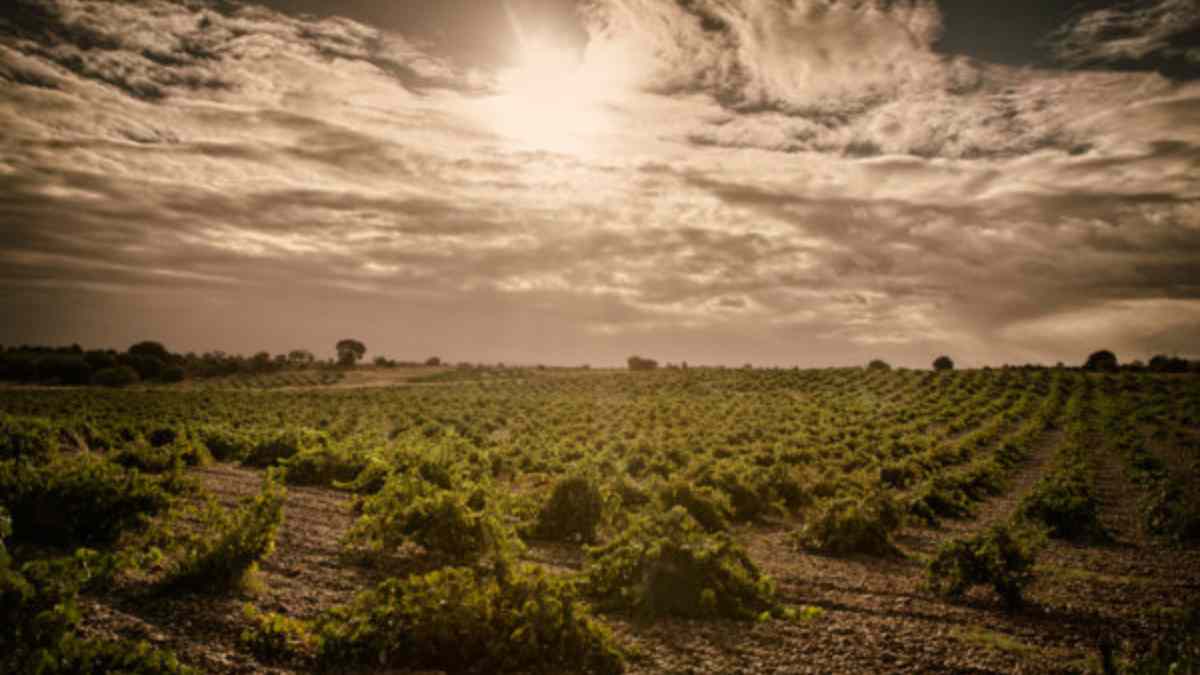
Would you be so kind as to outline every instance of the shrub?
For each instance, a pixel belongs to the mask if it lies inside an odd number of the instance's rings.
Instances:
[[[136,468],[147,473],[161,473],[178,469],[183,465],[192,466],[201,466],[212,462],[212,456],[205,444],[197,441],[190,433],[170,427],[159,427],[152,430],[143,437],[134,440],[110,455],[111,460],[128,468]]]
[[[92,378],[92,383],[99,386],[115,388],[119,388],[135,384],[141,379],[136,371],[132,368],[128,366],[119,366],[100,370],[95,373]]]
[[[878,491],[861,497],[842,497],[828,500],[819,505],[815,514],[808,518],[803,528],[796,536],[796,540],[800,545],[836,555],[857,553],[878,556],[896,554],[897,550],[891,540],[891,534],[902,524],[901,511],[893,499],[886,493]]]
[[[367,457],[363,467],[354,478],[348,481],[335,481],[333,487],[363,495],[375,494],[382,490],[395,470],[393,465],[377,457]]]
[[[175,365],[168,366],[161,372],[160,377],[161,381],[168,383],[178,383],[184,381],[186,378],[186,372],[183,367]]]
[[[26,462],[0,462],[0,504],[6,505],[12,514],[16,540],[49,545],[98,545],[113,543],[123,531],[140,526],[146,518],[165,509],[170,501],[166,482],[143,475],[89,455],[83,454],[61,459],[43,466],[35,466]]]
[[[640,517],[615,540],[603,546],[590,549],[586,583],[590,594],[606,608],[627,609],[642,617],[669,615],[700,618],[719,617],[738,619],[756,619],[777,609],[772,580],[761,573],[741,547],[725,533],[708,534],[683,507],[677,506],[666,512]]]
[[[971,587],[979,585],[991,586],[1009,607],[1014,608],[1022,605],[1022,591],[1032,579],[1033,555],[1031,546],[1006,525],[1000,524],[972,537],[955,539],[944,543],[927,568],[928,583],[935,592],[951,597],[959,597]]]
[[[367,465],[368,461],[367,457],[341,445],[318,448],[304,451],[283,461],[286,470],[285,481],[291,485],[331,487],[339,483],[353,481]]]
[[[813,497],[796,469],[784,464],[777,464],[769,469],[765,478],[766,482],[770,489],[782,502],[785,508],[795,511],[811,505],[813,501]]]
[[[619,472],[611,488],[613,494],[619,498],[622,509],[634,509],[649,504],[652,500],[651,495],[638,484]]]
[[[0,379],[22,382],[34,381],[37,377],[36,354],[7,352],[0,354]]]
[[[392,474],[381,491],[362,500],[362,513],[347,536],[346,545],[370,553],[388,555],[409,542],[418,544],[428,552],[458,561],[475,560],[490,555],[504,557],[518,546],[515,535],[490,508],[480,489],[473,496],[464,490],[444,490],[410,474]]]
[[[114,354],[108,352],[97,350],[84,352],[83,359],[93,371],[97,371],[116,366],[117,362]]]
[[[142,380],[151,380],[159,377],[167,366],[164,360],[157,357],[146,354],[134,353],[129,353],[119,356],[119,362],[133,369]]]
[[[223,426],[215,425],[210,425],[199,428],[196,433],[197,441],[206,448],[212,457],[218,461],[241,460],[247,456],[252,446],[252,441],[243,434]]]
[[[535,536],[560,541],[574,538],[589,543],[595,543],[598,529],[603,519],[604,499],[595,479],[583,476],[570,476],[560,480],[555,484],[550,497],[539,513],[534,531]]]
[[[932,524],[936,524],[941,517],[962,518],[972,515],[973,508],[970,500],[960,484],[951,476],[945,473],[938,473],[915,489],[908,499],[908,512]]]
[[[248,603],[244,606],[243,615],[249,625],[240,635],[240,643],[264,663],[276,664],[306,656],[316,648],[316,637],[304,622],[273,612],[260,612],[252,604]]]
[[[1022,499],[1018,506],[1017,517],[1025,521],[1046,527],[1050,537],[1069,539],[1090,538],[1100,540],[1106,539],[1108,535],[1099,520],[1099,504],[1093,492],[1085,470],[1082,466],[1075,465],[1057,471],[1040,479],[1029,494]]]
[[[1200,540],[1200,495],[1196,489],[1190,488],[1180,479],[1166,479],[1155,484],[1145,499],[1144,513],[1148,529],[1153,533],[1167,537],[1178,543],[1188,543]]]
[[[623,670],[622,659],[606,629],[592,618],[586,606],[577,599],[571,583],[548,575],[534,566],[524,566],[510,572],[502,565],[494,575],[453,567],[403,579],[389,579],[373,589],[359,594],[351,604],[331,610],[317,620],[316,631],[319,636],[318,665],[331,669],[344,669],[348,664],[381,668],[436,669],[457,672],[547,672],[618,673]]]
[[[209,589],[214,587],[225,589],[238,587],[256,570],[257,562],[273,551],[277,531],[283,519],[283,507],[286,491],[273,471],[267,473],[261,494],[234,510],[224,509],[212,503],[202,517],[203,527],[200,532],[184,535],[182,556],[176,560],[164,581],[164,586],[173,589]]]
[[[84,550],[64,559],[31,562],[17,567],[6,551],[4,540],[11,532],[11,522],[4,509],[0,506],[0,627],[0,672],[53,674],[98,673],[118,672],[133,675],[187,674],[195,672],[180,664],[172,654],[154,650],[145,642],[135,643],[123,640],[92,640],[81,638],[76,631],[80,616],[76,600],[80,588],[90,581],[98,568],[95,554]]]
[[[680,505],[705,529],[710,532],[728,531],[729,525],[728,520],[731,514],[731,508],[726,497],[709,487],[693,485],[681,478],[660,487],[658,491],[658,499],[664,511]]]
[[[58,446],[58,432],[48,421],[40,418],[16,417],[0,414],[0,460],[9,459],[25,459],[36,462],[44,462],[51,458]]]
[[[717,490],[728,498],[728,513],[730,518],[737,522],[749,522],[759,520],[768,514],[780,511],[779,505],[775,502],[769,482],[763,478],[762,471],[749,471],[743,466],[722,462],[706,471],[701,483]]]
[[[60,384],[74,386],[87,385],[90,381],[92,374],[91,368],[82,356],[73,354],[51,354],[39,358],[36,362],[37,378],[44,381],[56,381]]]
[[[938,371],[953,370],[955,366],[954,362],[950,357],[943,355],[934,360],[932,365],[933,369]]]
[[[130,469],[135,469],[147,473],[156,474],[181,469],[182,459],[171,446],[163,447],[156,447],[143,443],[132,443],[109,455],[111,462]]]
[[[329,444],[330,440],[327,433],[304,428],[289,428],[270,435],[254,444],[242,461],[247,465],[257,467],[271,467],[306,450],[323,447]]]
[[[891,370],[892,366],[885,361],[879,359],[871,360],[867,366],[868,370],[877,370],[886,371]]]

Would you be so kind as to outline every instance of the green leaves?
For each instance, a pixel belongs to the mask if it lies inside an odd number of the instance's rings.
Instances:
[[[13,537],[18,541],[60,546],[110,544],[123,532],[139,527],[147,517],[165,509],[170,501],[168,490],[175,488],[170,481],[143,475],[135,470],[129,470],[88,454],[77,454],[60,458],[41,467],[24,461],[0,462],[0,504],[6,505],[12,515],[14,528]]]
[[[276,533],[283,519],[283,505],[286,492],[276,472],[267,472],[262,492],[247,503],[231,511],[213,504],[204,514],[201,532],[184,537],[182,556],[177,559],[163,584],[168,588],[191,589],[231,588],[240,585],[256,567],[256,563],[274,550]]]
[[[351,604],[331,610],[317,620],[315,629],[319,642],[317,661],[322,668],[341,669],[350,664],[381,667],[434,668],[458,672],[485,669],[491,672],[572,672],[606,674],[622,672],[622,658],[607,630],[593,620],[587,606],[578,600],[573,585],[529,565],[513,568],[501,564],[489,572],[452,566],[424,575],[387,580],[374,589],[359,594]]]
[[[709,533],[680,505],[668,511],[638,518],[612,542],[589,550],[590,561],[586,572],[588,593],[604,608],[632,610],[635,614],[646,618],[664,615],[704,618],[721,617],[754,621],[763,611],[773,612],[779,609],[774,597],[774,585],[770,578],[762,574],[740,545],[724,533]]]
[[[549,499],[540,512],[534,530],[536,536],[559,541],[575,540],[595,544],[599,528],[603,521],[605,504],[598,482],[593,476],[575,475],[560,479],[554,486]]]
[[[58,431],[49,421],[41,418],[19,417],[0,414],[0,460],[24,459],[39,463],[48,461],[58,448]]]
[[[407,542],[413,542],[423,547],[429,553],[462,562],[510,555],[521,546],[513,528],[499,516],[486,486],[465,481],[450,490],[425,480],[419,467],[411,471],[392,474],[378,493],[366,497],[362,502],[362,514],[349,533],[345,543],[348,548],[376,555],[391,555]]]
[[[1020,534],[1005,524],[998,524],[983,532],[970,537],[951,540],[943,544],[927,568],[927,581],[931,589],[940,594],[951,597],[960,597],[972,586],[982,585],[991,586],[1010,609],[1020,607],[1023,601],[1022,591],[1032,580],[1032,569],[1034,562],[1033,546],[1026,534]]]
[[[807,517],[804,527],[795,535],[795,540],[799,545],[835,555],[860,554],[878,556],[893,555],[898,552],[891,540],[891,534],[903,523],[899,506],[888,493],[877,490],[860,497],[845,497],[829,500],[819,504],[814,513]]]
[[[1051,537],[1069,539],[1089,538],[1103,541],[1108,536],[1099,519],[1099,504],[1092,486],[1091,478],[1083,464],[1075,463],[1061,468],[1039,480],[1031,492],[1022,499],[1017,510],[1017,518],[1046,528]]]

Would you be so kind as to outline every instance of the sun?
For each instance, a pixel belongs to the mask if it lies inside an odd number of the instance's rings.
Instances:
[[[577,154],[584,153],[597,146],[598,138],[611,127],[611,110],[604,103],[612,88],[611,68],[586,62],[579,50],[555,43],[554,35],[529,34],[515,17],[510,14],[516,34],[518,51],[514,65],[498,72],[496,78],[496,95],[486,98],[484,112],[487,124],[496,132],[522,148]]]
[[[498,94],[488,100],[490,123],[497,132],[518,144],[534,149],[564,152],[580,152],[586,150],[606,128],[606,114],[595,89],[595,84],[580,65],[578,56],[570,50],[536,42],[525,42],[521,62],[515,67],[502,71],[497,78]]]

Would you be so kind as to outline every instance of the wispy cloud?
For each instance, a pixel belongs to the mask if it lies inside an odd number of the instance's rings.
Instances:
[[[585,15],[590,38],[577,77],[596,86],[586,103],[599,120],[570,145],[530,143],[530,126],[497,119],[503,78],[436,58],[408,39],[347,20],[296,18],[253,5],[155,0],[137,3],[17,0],[0,28],[0,308],[23,317],[0,333],[1,340],[127,341],[154,333],[185,348],[321,347],[333,333],[353,331],[381,350],[509,360],[617,361],[628,351],[660,349],[662,359],[843,363],[878,354],[923,365],[934,350],[958,350],[959,362],[1072,357],[1098,345],[1070,343],[1060,327],[1083,321],[1087,340],[1143,352],[1200,331],[1194,309],[1200,305],[1200,88],[1151,73],[1014,69],[935,53],[942,18],[935,2],[833,3],[814,0],[593,0]],[[1123,322],[1144,319],[1162,330],[1125,331]]]
[[[1200,6],[1192,0],[1157,0],[1143,3],[1125,3],[1112,7],[1084,13],[1054,34],[1050,41],[1057,57],[1065,63],[1075,66],[1144,66],[1157,67],[1175,76],[1193,78],[1200,76],[1200,43],[1196,37],[1200,24]]]

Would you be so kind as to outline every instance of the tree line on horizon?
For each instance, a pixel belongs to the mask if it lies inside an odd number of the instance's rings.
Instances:
[[[85,349],[76,344],[65,347],[36,345],[0,346],[0,381],[31,384],[54,384],[70,386],[92,385],[118,387],[144,382],[174,383],[189,379],[203,379],[239,375],[260,375],[286,371],[343,369],[356,366],[368,350],[360,340],[344,339],[335,344],[336,358],[319,359],[308,349],[296,349],[274,355],[264,350],[249,356],[213,351],[201,354],[172,352],[159,341],[141,341],[122,351],[111,349]],[[377,367],[439,366],[443,362],[436,356],[420,361],[399,361],[380,356],[373,361]]]
[[[221,351],[174,353],[157,341],[141,341],[122,351],[107,349],[86,350],[77,344],[65,347],[26,345],[0,348],[0,381],[31,384],[90,385],[117,387],[143,382],[175,383],[188,379],[203,379],[239,375],[260,375],[286,371],[354,368],[365,358],[367,347],[361,341],[347,338],[335,343],[335,358],[319,359],[309,350],[299,349],[273,355],[265,350],[246,356]],[[1200,373],[1200,361],[1162,354],[1153,356],[1147,363],[1137,360],[1122,364],[1111,350],[1099,350],[1089,355],[1080,368],[1086,371],[1105,372]],[[379,368],[405,368],[449,366],[436,356],[419,361],[396,360],[377,355],[372,363]],[[630,371],[656,370],[661,366],[656,359],[633,355],[626,360]],[[949,356],[941,355],[930,364],[934,370],[954,370],[955,364]],[[872,370],[890,370],[893,366],[881,359],[873,359],[865,367]],[[665,363],[667,369],[689,369],[688,362]],[[456,368],[488,367],[482,364],[458,362]],[[1050,366],[1026,363],[1022,368],[1045,368]],[[1055,367],[1068,367],[1060,361]],[[744,368],[754,368],[748,362]]]

